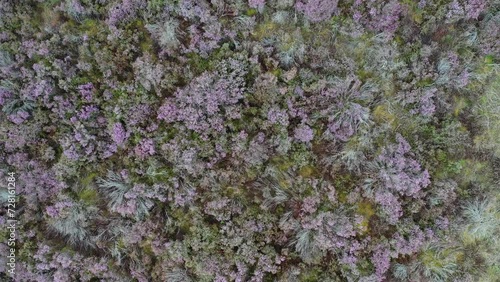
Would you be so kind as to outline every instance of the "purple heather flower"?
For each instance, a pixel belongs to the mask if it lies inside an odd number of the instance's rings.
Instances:
[[[136,155],[137,156],[141,159],[143,159],[148,156],[154,155],[155,153],[155,149],[154,145],[153,140],[149,139],[144,139],[135,147],[134,151]]]
[[[391,244],[395,252],[394,257],[401,255],[410,255],[418,252],[424,244],[425,240],[425,235],[423,231],[419,227],[415,226],[407,236],[406,240],[400,233],[395,233],[392,238]]]
[[[302,142],[307,143],[314,139],[314,133],[312,129],[308,126],[303,124],[301,125],[295,129],[294,133],[294,137],[298,140]]]
[[[304,97],[304,91],[300,86],[296,86],[294,90],[294,94],[295,94],[300,97]]]
[[[57,217],[64,208],[73,206],[73,203],[69,201],[61,201],[63,202],[58,202],[54,205],[50,206],[47,206],[46,209],[47,214],[51,217]]]
[[[115,144],[109,144],[102,154],[102,158],[105,159],[111,157],[117,150],[117,145]]]
[[[218,132],[217,134],[224,131],[225,127],[225,122],[232,114],[222,110],[236,105],[243,96],[244,86],[244,66],[241,62],[234,60],[229,60],[222,62],[217,72],[213,73],[206,72],[192,80],[189,85],[176,91],[173,98],[167,98],[158,111],[158,119],[164,120],[169,123],[176,122],[181,122],[186,128],[202,134],[202,138],[206,139],[210,133]]]
[[[400,203],[397,198],[392,193],[388,192],[376,192],[375,197],[376,202],[381,205],[381,209],[386,214],[387,220],[390,224],[396,224],[398,220],[403,214],[402,208]]]
[[[78,114],[78,118],[82,120],[86,120],[89,119],[93,112],[98,112],[98,108],[94,105],[87,105],[83,107]]]
[[[390,266],[390,252],[388,248],[382,245],[379,245],[372,255],[371,261],[375,268],[376,274],[377,277],[379,281],[383,281],[385,277],[385,273],[386,273]]]
[[[83,99],[89,102],[92,100],[92,91],[94,88],[93,84],[90,81],[89,83],[81,85],[78,88],[81,95]]]
[[[420,164],[415,160],[406,156],[411,149],[409,144],[402,136],[398,134],[397,139],[399,142],[397,146],[390,146],[384,149],[383,153],[378,158],[381,168],[379,175],[380,179],[384,181],[386,189],[407,196],[418,197],[421,189],[426,188],[430,183],[430,176],[427,170],[422,170]]]
[[[470,80],[471,75],[470,74],[467,70],[464,70],[462,73],[458,78],[457,85],[457,87],[462,88],[468,85]]]
[[[338,0],[301,0],[296,3],[295,7],[297,11],[304,13],[307,19],[313,22],[318,22],[326,20],[330,18],[337,9]]]
[[[68,146],[70,147],[65,148],[63,152],[66,157],[71,160],[75,160],[79,159],[80,155],[77,152],[74,146],[75,145]]]
[[[456,17],[464,17],[467,19],[477,19],[482,12],[486,9],[487,1],[483,0],[464,0],[462,4],[458,0],[454,0],[454,1],[450,3],[448,8],[449,10],[447,16],[450,20]]]
[[[12,114],[8,116],[9,120],[17,125],[22,123],[28,119],[29,115],[29,113],[25,111],[18,111],[14,114]]]
[[[11,92],[4,88],[0,87],[0,106],[3,105],[4,105],[5,101],[13,96]]]
[[[120,122],[113,124],[112,132],[111,136],[113,141],[119,146],[123,145],[130,135],[130,133],[125,130],[123,126]]]
[[[449,225],[449,221],[447,217],[439,216],[435,221],[436,227],[442,230],[444,230],[448,229]]]
[[[317,209],[317,207],[320,202],[320,201],[319,197],[311,196],[307,197],[303,200],[302,208],[302,211],[305,213],[311,214],[315,212]]]
[[[466,15],[468,19],[473,19],[477,20],[479,16],[486,8],[486,6],[488,2],[484,0],[467,0],[465,6]]]
[[[124,0],[118,3],[109,10],[109,16],[107,22],[110,26],[114,26],[122,22],[126,22],[135,17],[138,11],[146,6],[145,0]]]
[[[248,3],[251,8],[255,8],[256,9],[260,12],[262,12],[263,9],[266,1],[264,0],[248,0]]]
[[[271,124],[280,124],[284,126],[288,126],[289,122],[288,119],[288,115],[286,111],[287,110],[281,110],[278,108],[273,107],[273,108],[270,109],[267,116],[268,119]]]
[[[359,21],[362,17],[362,15],[359,11],[355,11],[353,15],[353,19],[355,22],[359,22]]]
[[[50,206],[46,207],[46,213],[51,217],[57,217],[59,213],[59,211],[53,206]]]
[[[420,100],[420,113],[424,116],[429,116],[433,115],[435,111],[435,107],[434,103],[432,99],[437,91],[436,87],[431,89],[427,90]]]
[[[354,130],[353,126],[347,121],[336,121],[328,125],[328,129],[333,133],[335,137],[342,141],[348,141],[351,136],[355,133]]]

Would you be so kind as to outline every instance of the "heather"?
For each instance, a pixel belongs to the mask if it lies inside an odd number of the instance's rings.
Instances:
[[[0,230],[0,281],[218,281],[496,281],[500,275],[500,201],[498,190],[500,183],[500,2],[496,0],[366,0],[235,0],[111,0],[0,0],[0,223],[8,225],[8,179],[11,172],[16,174],[16,275],[7,273],[8,229]]]

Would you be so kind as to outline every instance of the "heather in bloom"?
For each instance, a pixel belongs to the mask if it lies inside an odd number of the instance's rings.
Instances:
[[[263,9],[266,1],[264,0],[249,0],[248,3],[248,4],[251,8],[255,8],[260,11],[262,12]]]
[[[373,255],[371,259],[371,261],[374,266],[376,270],[375,272],[377,281],[383,281],[385,276],[384,274],[386,273],[389,268],[390,264],[390,252],[387,248],[382,245],[379,245]]]
[[[449,4],[447,16],[449,19],[460,17],[464,17],[467,19],[477,19],[484,10],[487,3],[487,1],[481,0],[472,0],[462,1],[454,0]]]
[[[301,142],[303,142],[307,143],[313,140],[314,136],[314,132],[313,131],[309,126],[305,125],[300,125],[299,127],[295,129],[294,133],[294,137]]]
[[[79,86],[78,89],[80,93],[80,94],[85,101],[90,102],[92,99],[92,91],[94,88],[92,83],[88,83]]]
[[[275,124],[280,124],[284,126],[288,126],[289,122],[288,115],[286,112],[286,110],[282,110],[275,108],[271,108],[268,113],[267,117],[270,123]]]
[[[302,1],[296,1],[295,7],[297,11],[304,13],[307,19],[313,22],[317,22],[321,21],[326,20],[331,17],[336,10],[338,1],[336,0],[308,0]]]
[[[110,25],[116,25],[122,22],[133,20],[137,14],[139,10],[145,7],[145,2],[141,0],[125,0],[119,1],[115,4],[109,9],[109,13],[107,21]]]
[[[498,280],[499,218],[498,186],[500,172],[499,25],[498,0],[402,1],[266,0],[154,0],[57,0],[51,1],[1,1],[0,6],[0,201],[5,211],[0,213],[2,226],[15,216],[17,232],[0,232],[2,253],[16,252],[15,276],[9,277],[13,269],[2,256],[0,270],[3,281],[170,281],[174,282],[349,281],[494,281]],[[7,244],[14,234],[16,246]]]
[[[118,122],[113,125],[112,130],[111,137],[114,142],[119,146],[123,145],[125,141],[126,141],[130,134],[125,130],[122,124]]]
[[[168,123],[179,122],[188,129],[201,134],[206,137],[209,134],[217,134],[225,131],[224,120],[230,118],[231,113],[225,111],[223,107],[230,110],[230,106],[237,104],[242,97],[245,86],[243,77],[245,73],[245,64],[235,59],[231,59],[218,65],[218,71],[214,73],[210,73],[206,72],[192,81],[186,88],[177,90],[173,98],[168,98],[160,108],[158,112],[158,119],[163,120]]]
[[[435,111],[435,106],[432,99],[437,91],[436,89],[430,89],[429,91],[428,89],[420,100],[420,113],[424,116],[431,116]]]
[[[18,111],[14,114],[12,114],[8,116],[9,120],[14,123],[16,124],[20,124],[24,122],[29,117],[29,113],[24,111]]]
[[[397,136],[398,144],[397,146],[392,146],[384,150],[384,154],[380,155],[377,160],[382,167],[379,174],[380,179],[385,183],[384,187],[389,190],[396,191],[403,195],[418,197],[419,192],[430,184],[430,177],[427,170],[423,170],[418,162],[408,156],[411,148],[407,141],[400,135]]]
[[[143,140],[134,148],[134,152],[136,156],[142,159],[143,159],[148,156],[155,154],[155,148],[153,140],[149,139],[144,139],[146,140]]]

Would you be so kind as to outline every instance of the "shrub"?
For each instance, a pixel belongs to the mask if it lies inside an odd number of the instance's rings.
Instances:
[[[91,230],[93,219],[96,218],[98,210],[94,207],[84,206],[79,203],[70,203],[68,205],[64,205],[59,208],[60,210],[55,213],[48,210],[50,216],[53,217],[49,222],[50,228],[56,232],[66,240],[70,244],[74,246],[95,247],[95,244]],[[58,207],[57,203],[55,207]]]
[[[303,13],[306,17],[308,19],[313,22],[317,22],[326,20],[330,18],[336,10],[338,1],[336,0],[309,0],[305,1],[298,1],[295,5],[296,10]]]

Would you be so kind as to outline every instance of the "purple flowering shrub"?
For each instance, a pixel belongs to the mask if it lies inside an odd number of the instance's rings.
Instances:
[[[499,180],[498,137],[498,2],[487,0],[413,1],[259,0],[220,1],[126,0],[100,1],[78,0],[56,1],[1,1],[0,7],[0,222],[6,226],[16,219],[15,247],[10,245],[8,228],[0,232],[0,281],[410,281],[494,281],[498,274],[498,187]],[[16,251],[16,270],[7,263],[10,247]]]
[[[405,9],[405,5],[397,1],[362,1],[356,0],[352,8],[353,12],[352,17],[354,21],[362,23],[363,25],[372,30],[380,32],[381,31],[390,33],[394,33],[397,29],[399,25],[399,21],[402,16]]]
[[[403,214],[400,197],[409,197],[418,199],[423,196],[423,189],[430,185],[430,177],[428,171],[422,169],[419,163],[415,160],[406,156],[410,151],[410,145],[401,135],[397,136],[398,145],[384,148],[382,154],[377,157],[376,164],[379,167],[377,179],[381,182],[378,188],[374,190],[375,200],[381,207],[384,216],[389,224],[395,224]]]
[[[240,118],[241,115],[239,107],[235,107],[243,97],[245,89],[245,83],[244,79],[245,71],[245,65],[234,59],[233,59],[215,66],[217,70],[215,74],[204,73],[197,77],[184,89],[180,89],[174,93],[174,97],[166,99],[158,111],[158,119],[169,123],[180,122],[187,129],[192,130],[200,134],[202,138],[208,138],[208,135],[223,134],[225,130],[224,121],[228,121]]]
[[[308,0],[306,1],[297,1],[295,5],[296,10],[300,12],[304,13],[306,18],[313,22],[317,22],[326,20],[333,15],[337,8],[338,0]]]

